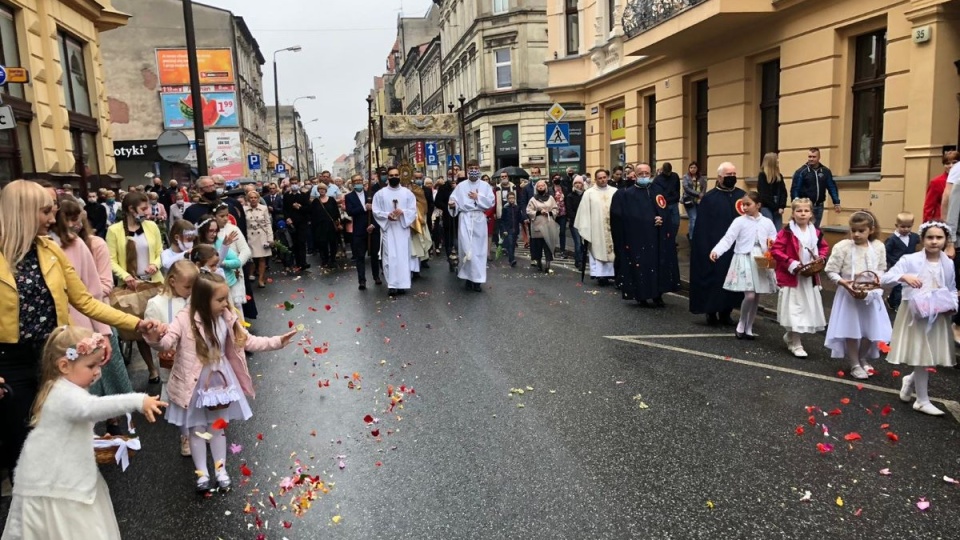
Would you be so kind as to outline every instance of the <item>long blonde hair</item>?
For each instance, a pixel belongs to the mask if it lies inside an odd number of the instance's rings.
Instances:
[[[190,281],[194,283],[199,272],[198,266],[186,259],[183,259],[174,263],[168,272],[162,287],[161,294],[172,297],[176,294],[172,283],[174,279]]]
[[[762,160],[762,170],[766,177],[767,184],[781,182],[783,179],[778,162],[778,154],[775,152],[770,152],[765,154]]]
[[[31,248],[38,234],[38,215],[42,208],[54,206],[49,192],[35,182],[26,180],[16,180],[9,183],[0,193],[0,253],[6,260],[11,269],[15,270],[16,266]]]
[[[57,362],[65,356],[68,348],[75,347],[81,340],[91,337],[94,332],[86,328],[75,326],[59,326],[51,333],[45,344],[41,359],[41,376],[39,389],[31,410],[30,426],[36,426],[39,421],[43,405],[54,385],[62,376]]]
[[[227,286],[225,279],[218,274],[203,271],[198,274],[192,293],[189,312],[192,333],[196,344],[196,354],[202,365],[206,365],[217,362],[220,357],[220,344],[216,331],[216,321],[219,315],[214,315],[211,311],[211,302],[213,298],[214,292],[219,285]],[[236,341],[235,345],[241,349],[245,346],[247,335],[238,318],[233,329]],[[201,334],[196,319],[198,314],[205,333]],[[204,334],[208,338],[203,339]],[[231,301],[231,310],[233,306]]]

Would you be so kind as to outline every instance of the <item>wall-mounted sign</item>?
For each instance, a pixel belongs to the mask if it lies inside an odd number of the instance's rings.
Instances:
[[[626,138],[625,108],[620,108],[618,109],[614,109],[610,111],[610,118],[611,140],[619,140]]]
[[[210,92],[202,94],[202,104],[200,111],[205,127],[239,127],[239,118],[236,105],[236,94],[232,92]],[[164,128],[169,129],[192,129],[196,110],[193,104],[191,93],[170,93],[161,95],[161,107],[163,112]]]
[[[196,54],[199,70],[200,84],[230,84],[235,82],[232,53],[231,49],[199,49]],[[190,79],[187,53],[186,49],[156,49],[157,70],[160,85],[190,85]]]
[[[519,155],[519,143],[518,145],[519,134],[518,125],[509,125],[507,126],[497,126],[494,128],[495,136],[495,153],[498,157],[502,156]]]
[[[158,149],[156,140],[115,140],[113,142],[115,159],[119,161],[159,161]]]
[[[210,166],[209,175],[221,174],[228,180],[239,178],[244,176],[245,157],[242,151],[240,132],[211,132],[205,134],[206,143]]]

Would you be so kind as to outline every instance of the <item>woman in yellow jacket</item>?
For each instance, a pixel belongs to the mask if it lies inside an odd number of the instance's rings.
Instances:
[[[121,204],[122,219],[108,228],[106,236],[114,275],[131,290],[136,290],[141,282],[148,282],[162,284],[163,280],[161,272],[161,253],[163,249],[161,233],[156,223],[147,219],[151,214],[148,197],[142,192],[131,192],[126,195]],[[161,383],[158,368],[154,363],[150,347],[141,338],[137,343],[138,349],[148,368],[150,385]]]
[[[12,182],[0,192],[0,307],[0,398],[0,469],[13,470],[27,433],[27,422],[38,385],[40,357],[46,339],[56,327],[70,324],[69,306],[92,319],[127,330],[154,333],[160,325],[122,313],[93,298],[60,248],[46,236],[49,228],[55,221],[57,206],[48,191],[33,181],[18,180]]]

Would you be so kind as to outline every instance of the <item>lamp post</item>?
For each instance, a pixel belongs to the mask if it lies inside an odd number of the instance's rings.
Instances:
[[[281,129],[280,120],[280,109],[278,83],[277,61],[276,58],[277,53],[286,51],[295,52],[300,52],[303,48],[298,45],[288,47],[274,51],[273,56],[274,92],[275,90],[275,124],[277,135],[277,164],[283,164],[282,155]]]
[[[373,151],[372,147],[373,141],[373,128],[372,109],[374,98],[368,94],[366,101],[368,105],[368,130],[367,153],[367,161],[368,169],[366,177],[371,179],[373,168]]]
[[[196,48],[196,39],[194,25],[192,0],[183,0],[183,9],[187,51],[188,67],[190,77],[191,99],[193,110],[194,136],[196,149],[197,169],[199,176],[204,176],[208,175],[207,154],[205,140],[205,133],[202,113],[197,115],[197,111],[202,111],[203,107]],[[80,188],[85,189],[86,183],[85,178]]]
[[[460,136],[461,151],[463,163],[465,167],[468,157],[468,153],[465,144],[466,139],[465,136],[464,111],[465,97],[461,94],[458,99],[460,106],[459,110]]]
[[[450,139],[449,144],[449,161],[451,165],[448,165],[447,170],[447,174],[449,177],[451,167],[455,154],[456,156],[456,145],[454,141]],[[455,106],[453,102],[449,102],[447,106],[450,114],[453,114]]]

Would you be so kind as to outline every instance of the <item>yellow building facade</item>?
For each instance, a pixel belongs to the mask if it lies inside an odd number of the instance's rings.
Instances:
[[[960,0],[549,0],[548,9],[550,44],[555,60],[548,61],[551,99],[584,106],[588,169],[609,168],[623,161],[671,162],[682,175],[690,161],[697,160],[707,177],[715,177],[720,162],[733,161],[747,186],[753,186],[764,152],[779,151],[781,169],[787,180],[805,162],[809,147],[821,148],[822,161],[836,176],[844,212],[825,215],[823,225],[841,231],[853,210],[873,209],[885,231],[893,228],[896,213],[906,209],[920,217],[928,180],[944,171],[940,160],[945,147],[956,145],[960,129]]]
[[[0,184],[19,178],[44,178],[59,183],[70,183],[81,190],[114,184],[116,171],[99,40],[100,33],[126,24],[129,16],[114,9],[109,0],[0,0],[0,64],[29,69],[30,81],[22,84],[10,84],[0,87],[4,104],[13,107],[16,128],[0,131]]]

